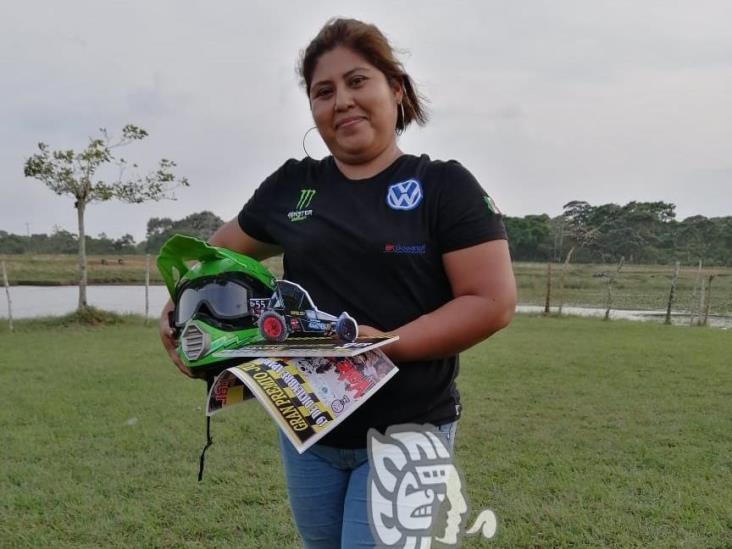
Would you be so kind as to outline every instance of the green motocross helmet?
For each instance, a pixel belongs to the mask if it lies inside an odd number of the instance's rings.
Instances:
[[[261,263],[247,256],[222,248],[210,245],[198,239],[182,235],[174,235],[163,246],[157,258],[157,265],[174,304],[174,308],[169,315],[169,322],[178,341],[177,351],[184,364],[189,367],[196,377],[208,378],[241,361],[241,359],[223,359],[213,356],[219,351],[238,348],[249,343],[261,340],[256,319],[271,297],[276,279]],[[186,262],[197,261],[190,268]]]

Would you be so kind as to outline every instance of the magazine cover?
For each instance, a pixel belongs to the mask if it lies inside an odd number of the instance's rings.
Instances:
[[[295,447],[300,454],[320,439],[352,413],[392,377],[399,370],[379,349],[348,357],[280,357],[258,358],[226,370],[217,377],[208,395],[206,413],[211,416],[222,410],[246,401],[254,397],[262,404]]]

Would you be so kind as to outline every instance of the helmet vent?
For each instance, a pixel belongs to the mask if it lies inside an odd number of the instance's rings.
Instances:
[[[189,324],[184,330],[181,337],[182,350],[188,360],[192,361],[197,360],[206,353],[209,347],[209,338],[210,337],[193,324]]]

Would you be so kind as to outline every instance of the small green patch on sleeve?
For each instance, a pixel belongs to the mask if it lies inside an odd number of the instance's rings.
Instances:
[[[487,207],[491,213],[496,214],[501,214],[501,212],[498,208],[493,199],[488,195],[484,195],[484,197],[483,197]]]

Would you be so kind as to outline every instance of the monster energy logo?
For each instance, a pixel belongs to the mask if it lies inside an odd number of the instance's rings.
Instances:
[[[302,189],[300,192],[300,198],[297,204],[296,210],[303,210],[309,206],[316,192],[314,189]]]
[[[313,211],[312,209],[308,209],[317,190],[312,189],[301,189],[299,198],[295,210],[288,213],[288,217],[292,222],[303,221],[312,215]]]

